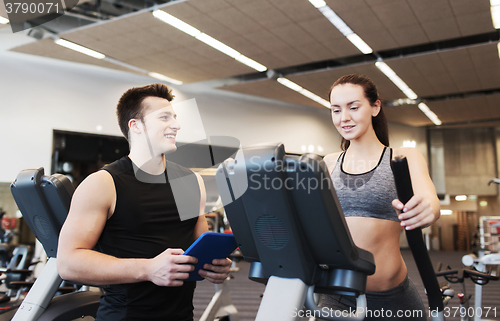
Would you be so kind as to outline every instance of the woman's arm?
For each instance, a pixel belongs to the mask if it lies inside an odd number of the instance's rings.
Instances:
[[[392,203],[393,207],[403,212],[399,216],[402,228],[409,230],[419,227],[425,227],[429,226],[437,220],[440,216],[440,203],[433,183],[430,177],[425,159],[421,153],[416,148],[400,148],[395,150],[395,155],[401,155],[407,157],[414,195],[405,205],[396,198]]]

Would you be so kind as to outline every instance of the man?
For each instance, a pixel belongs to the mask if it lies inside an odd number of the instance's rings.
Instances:
[[[170,101],[174,98],[167,86],[158,84],[148,86],[133,88],[124,93],[117,106],[117,114],[120,127],[130,146],[130,154],[90,175],[80,184],[73,196],[69,213],[60,234],[58,253],[58,270],[61,278],[87,284],[104,285],[105,293],[102,297],[96,320],[101,321],[138,320],[174,321],[193,320],[192,302],[195,282],[184,281],[198,260],[193,257],[182,255],[189,245],[207,229],[207,222],[204,216],[205,192],[201,177],[185,168],[165,160],[165,154],[176,151],[175,139],[180,127]],[[195,195],[193,218],[181,220],[173,195],[172,187],[167,177],[192,177],[195,184],[186,184],[186,194]],[[228,275],[231,261],[227,259],[220,259],[204,266],[198,273],[212,283],[222,283]]]

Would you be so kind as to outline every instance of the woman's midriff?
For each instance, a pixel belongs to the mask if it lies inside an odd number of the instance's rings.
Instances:
[[[346,217],[346,221],[348,225],[352,238],[357,247],[368,251],[372,253],[374,257],[376,268],[375,273],[368,277],[366,291],[383,291],[388,290],[397,286],[403,282],[407,273],[407,269],[400,252],[399,241],[401,228],[399,222],[374,218],[364,217]]]

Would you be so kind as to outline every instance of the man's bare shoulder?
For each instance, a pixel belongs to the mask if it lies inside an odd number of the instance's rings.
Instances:
[[[99,206],[103,206],[108,207],[115,201],[116,195],[113,178],[112,178],[111,174],[104,170],[100,170],[87,176],[78,186],[73,196],[72,202],[84,207]]]
[[[111,187],[114,187],[114,182],[112,177],[110,173],[104,170],[100,170],[91,174],[84,179],[80,184],[77,189],[89,189],[93,188],[104,189]]]

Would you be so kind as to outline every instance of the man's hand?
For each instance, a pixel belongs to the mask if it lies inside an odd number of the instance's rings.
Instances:
[[[189,272],[194,271],[194,264],[198,263],[196,258],[191,256],[181,255],[185,252],[181,249],[168,249],[158,255],[149,262],[149,268],[147,277],[150,281],[159,286],[183,286],[183,281],[189,277]]]
[[[231,260],[226,258],[227,259],[214,259],[211,264],[205,264],[202,270],[198,271],[200,275],[211,282],[217,284],[223,283],[228,276],[232,262]]]

